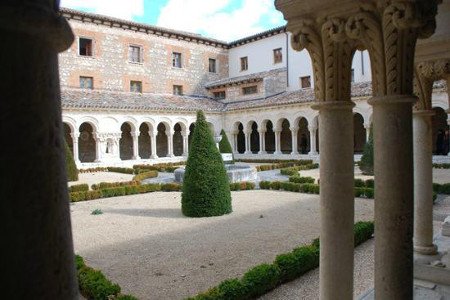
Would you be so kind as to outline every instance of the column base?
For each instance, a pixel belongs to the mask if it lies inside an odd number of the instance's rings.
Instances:
[[[254,154],[250,151],[245,151],[244,154],[248,155],[249,154]]]
[[[423,254],[415,252],[414,255],[414,262],[415,264],[428,265],[436,261],[439,261],[443,257],[443,253],[439,252],[436,251],[434,254]],[[417,250],[415,249],[414,249],[415,251]]]
[[[280,151],[276,151],[272,154],[277,155],[279,155],[284,154]]]
[[[150,159],[155,159],[160,158],[156,155],[152,155],[151,154]]]
[[[132,157],[133,160],[139,160],[142,158],[138,156],[135,157]]]
[[[437,246],[433,244],[429,246],[418,246],[414,245],[414,250],[415,254],[430,256],[437,254]]]
[[[316,151],[312,151],[308,152],[308,155],[318,155],[318,152]]]
[[[259,151],[258,153],[259,155],[263,154],[267,154],[267,152],[265,151]]]

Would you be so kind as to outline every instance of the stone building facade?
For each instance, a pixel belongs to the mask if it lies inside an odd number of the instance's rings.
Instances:
[[[61,13],[69,22],[75,35],[75,40],[69,49],[59,55],[60,75],[65,136],[72,150],[79,167],[130,165],[137,163],[172,162],[186,159],[196,111],[204,110],[215,136],[224,128],[232,144],[236,157],[270,159],[319,158],[318,112],[310,107],[316,99],[313,89],[315,85],[311,60],[307,51],[294,51],[289,42],[293,36],[283,26],[229,43],[194,34],[166,29],[63,8]],[[366,51],[356,51],[352,64],[352,99],[354,103],[354,152],[360,154],[367,139],[372,118],[372,108],[366,101],[372,94],[370,79],[371,65]],[[440,113],[440,119],[436,119],[434,139],[438,139],[439,130],[448,128],[448,98],[445,82],[434,85],[433,105]]]

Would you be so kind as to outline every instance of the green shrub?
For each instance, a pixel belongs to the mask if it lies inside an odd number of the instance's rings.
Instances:
[[[354,186],[357,187],[365,187],[366,185],[365,181],[361,179],[356,178],[355,180],[354,178]]]
[[[374,223],[372,222],[368,222],[360,221],[354,224],[354,241],[355,247],[361,244],[371,238],[374,232]]]
[[[251,182],[243,181],[244,182],[230,183],[230,190],[233,191],[247,190],[251,190],[255,189],[255,183]]]
[[[102,197],[102,195],[100,191],[82,191],[80,192],[73,192],[69,193],[69,197],[71,202],[76,202],[90,200],[98,199]]]
[[[274,181],[270,183],[270,188],[274,190],[280,190],[281,188],[281,182],[277,181]]]
[[[161,185],[161,190],[164,191],[168,192],[173,191],[181,191],[182,187],[179,183],[165,183]]]
[[[259,185],[260,189],[267,189],[267,190],[271,188],[271,182],[269,181],[262,181],[258,183],[260,184]]]
[[[369,188],[365,188],[365,192],[364,190],[366,198],[370,199],[374,199],[374,190],[375,189],[371,188],[367,187]]]
[[[134,181],[116,182],[102,182],[98,184],[94,184],[91,186],[92,190],[98,190],[108,188],[119,187],[123,186],[136,185],[140,185],[140,183],[139,181],[133,180]]]
[[[280,174],[285,175],[291,176],[295,175],[299,175],[298,174],[299,171],[297,167],[287,167],[289,168],[284,168],[280,169]]]
[[[302,177],[298,175],[293,175],[295,176],[290,176],[289,179],[290,182],[299,183],[315,183],[315,179],[311,177]]]
[[[91,214],[92,215],[98,215],[103,214],[103,211],[99,209],[96,209],[92,211]]]
[[[142,181],[145,180],[143,179],[154,178],[158,176],[158,171],[154,170],[147,170],[149,171],[142,172],[138,174],[133,177],[133,180],[138,181]]]
[[[94,167],[96,168],[91,168],[81,169],[80,168],[79,173],[86,173],[103,172],[107,172],[108,170],[108,168],[104,167]]]
[[[218,290],[220,294],[220,299],[229,300],[241,300],[246,299],[246,295],[247,293],[246,289],[242,283],[239,279],[230,279],[224,281],[218,286]]]
[[[294,249],[291,253],[283,254],[277,256],[274,263],[279,267],[281,275],[280,274],[281,282],[285,282],[290,281],[298,277],[315,268],[319,266],[319,252],[315,246],[311,245],[309,246],[305,246]]]
[[[433,183],[433,191],[437,193],[438,194],[450,194],[450,183],[442,184],[437,183]]]
[[[161,185],[159,184],[146,184],[138,186],[138,189],[140,193],[146,193],[150,192],[161,191]]]
[[[433,166],[433,168],[446,169],[450,169],[450,163],[434,163]]]
[[[113,299],[116,300],[137,300],[139,299],[135,297],[130,295],[120,295],[117,297]]]
[[[232,147],[224,130],[222,129],[220,133],[220,134],[222,137],[221,141],[219,143],[219,149],[220,153],[233,153]]]
[[[200,217],[217,216],[230,213],[232,212],[230,187],[228,178],[222,158],[215,144],[212,134],[206,121],[203,112],[199,111],[197,114],[197,119],[194,130],[184,177],[184,181],[182,191],[182,211],[184,215],[192,217]]]
[[[122,173],[127,174],[134,174],[134,169],[130,168],[116,167],[107,167],[107,170],[110,172]]]
[[[364,193],[365,188],[361,187],[355,187],[354,190],[354,196],[357,197],[364,197],[365,194]]]
[[[275,265],[271,264],[262,264],[251,269],[244,274],[242,280],[242,284],[246,290],[249,297],[253,298],[262,295],[271,290],[277,285],[280,280],[280,272],[279,268]]]
[[[125,187],[114,187],[112,188],[101,189],[100,191],[101,193],[103,198],[114,197],[118,196],[122,196],[126,195],[126,191]]]
[[[119,294],[121,290],[117,284],[114,284],[110,281],[99,271],[86,266],[85,266],[78,270],[78,281],[81,293],[86,298],[96,300],[108,300],[112,296]]]
[[[79,172],[76,166],[73,155],[67,143],[67,141],[65,141],[65,158],[67,178],[68,181],[77,181],[78,179],[78,174]]]
[[[373,129],[371,125],[369,136],[369,139],[365,145],[359,166],[363,174],[368,175],[373,175],[374,171],[374,150],[373,133]]]
[[[75,255],[75,261],[76,269],[78,270],[85,266],[85,264],[84,260],[81,256],[77,255]]]
[[[78,185],[73,185],[69,187],[69,192],[81,192],[88,191],[89,189],[89,185],[87,184],[76,184]]]
[[[368,188],[372,188],[372,190],[375,186],[374,179],[369,179],[365,181],[365,186]]]
[[[432,195],[433,203],[434,204],[437,199],[437,193],[435,192],[433,192],[433,197]]]
[[[173,163],[162,163],[150,165],[141,164],[135,165],[133,166],[134,172],[134,174],[137,174],[153,170],[161,172],[172,172],[181,166],[185,164],[185,162],[175,162]]]

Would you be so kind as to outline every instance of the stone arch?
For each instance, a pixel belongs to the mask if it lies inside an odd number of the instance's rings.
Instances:
[[[354,131],[354,152],[357,153],[362,153],[364,149],[364,146],[366,142],[366,131],[364,125],[364,120],[363,116],[359,113],[354,113],[353,115]]]
[[[433,107],[432,109],[435,113],[432,117],[432,135],[433,155],[447,155],[449,152],[449,126],[447,122],[447,114],[443,108],[439,107]]]
[[[301,117],[297,118],[294,124],[298,127],[297,136],[297,140],[298,152],[301,154],[307,154],[310,150],[310,132],[308,126],[308,120],[304,117]]]
[[[174,125],[173,130],[173,138],[172,136],[173,144],[173,154],[176,156],[182,156],[183,152],[183,134],[186,130],[185,126],[182,122],[178,122]]]
[[[156,145],[157,151],[157,156],[160,157],[164,157],[168,156],[168,138],[167,134],[170,127],[166,122],[160,122],[157,127]]]
[[[95,125],[89,122],[82,122],[79,128],[79,143],[78,141],[79,149],[79,159],[82,163],[87,162],[94,162],[96,158],[96,141],[95,137],[96,129]]]
[[[238,153],[243,153],[246,151],[245,140],[244,126],[243,125],[241,122],[237,122],[237,149]]]
[[[247,133],[250,133],[250,150],[253,154],[257,154],[260,150],[260,141],[258,129],[258,124],[255,122],[257,121],[249,121],[247,125]]]
[[[133,126],[128,122],[124,122],[121,126],[120,131],[121,129],[121,137],[119,143],[119,149],[120,159],[123,160],[129,160],[133,159],[133,138],[132,134],[134,133]]]
[[[138,153],[140,158],[144,159],[148,159],[152,156],[151,149],[151,136],[153,129],[153,127],[146,122],[144,122],[139,126],[138,147]]]
[[[261,124],[262,128],[265,129],[265,134],[264,132],[265,138],[265,148],[264,150],[268,153],[274,153],[275,151],[275,135],[273,121],[265,119]]]
[[[290,123],[288,119],[284,118],[277,121],[277,130],[280,130],[280,151],[284,154],[290,154],[292,151],[292,133],[290,127]]]

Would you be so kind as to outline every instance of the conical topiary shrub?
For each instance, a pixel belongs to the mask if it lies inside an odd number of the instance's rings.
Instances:
[[[219,149],[220,153],[231,153],[232,155],[232,160],[225,163],[234,163],[234,157],[232,147],[224,130],[222,128],[220,135],[221,133],[222,138],[220,142],[219,143]]]
[[[374,173],[374,163],[373,132],[373,128],[371,127],[370,129],[368,142],[365,144],[362,157],[361,156],[361,160],[359,164],[361,170],[364,175],[373,175]]]
[[[78,170],[75,163],[72,152],[71,151],[66,141],[65,140],[66,167],[67,177],[68,181],[77,181],[78,179]]]
[[[203,112],[199,111],[197,114],[197,119],[191,143],[183,181],[182,194],[182,213],[187,216],[192,217],[204,217],[217,216],[230,213],[232,211],[231,202],[231,196],[229,182],[223,161],[214,141],[212,134],[206,121]]]

